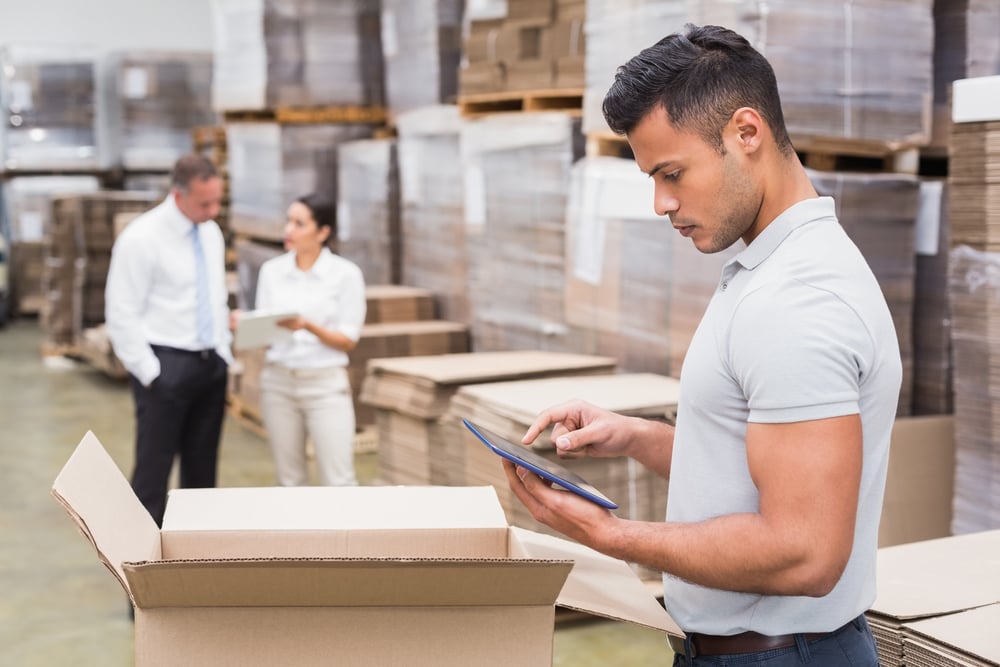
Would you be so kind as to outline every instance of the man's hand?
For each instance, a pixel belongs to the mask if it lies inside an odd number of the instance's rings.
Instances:
[[[539,414],[522,439],[523,444],[531,444],[548,425],[553,425],[552,440],[560,457],[577,458],[585,456],[600,457],[619,457],[628,455],[627,448],[632,439],[633,419],[603,409],[581,400],[574,400],[548,409]]]

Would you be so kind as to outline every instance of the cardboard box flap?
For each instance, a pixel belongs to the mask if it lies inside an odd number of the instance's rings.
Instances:
[[[565,560],[514,559],[242,559],[234,560],[162,561],[124,564],[124,572],[139,608],[172,607],[397,606],[462,606],[495,605],[519,606],[552,605],[574,564]]]
[[[135,495],[126,479],[93,433],[88,431],[53,483],[52,494],[76,522],[81,531],[94,547],[100,559],[119,581],[128,594],[132,596],[122,566],[124,561],[157,560],[161,557],[159,528]]]
[[[558,558],[574,560],[574,566],[557,600],[559,605],[613,619],[626,621],[683,637],[684,633],[625,562],[609,557],[577,543],[512,526],[512,553],[515,549],[525,556],[533,558]]]

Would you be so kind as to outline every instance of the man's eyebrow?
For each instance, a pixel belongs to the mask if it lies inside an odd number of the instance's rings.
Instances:
[[[657,172],[673,164],[673,160],[666,160],[657,164],[648,172],[648,176],[651,178],[655,176]]]

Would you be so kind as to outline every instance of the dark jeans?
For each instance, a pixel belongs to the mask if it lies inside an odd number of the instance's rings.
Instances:
[[[130,377],[136,416],[136,456],[131,487],[158,525],[162,524],[170,472],[175,458],[180,457],[180,487],[185,488],[215,487],[219,443],[224,416],[227,375],[227,363],[213,351],[193,352],[158,346],[152,347],[161,364],[161,373],[149,387],[143,387],[135,377]]]
[[[818,639],[807,641],[798,636],[797,645],[758,653],[726,655],[705,655],[689,660],[683,655],[675,655],[673,667],[710,667],[737,666],[788,667],[804,665],[815,667],[879,667],[874,638],[863,615],[841,628]]]

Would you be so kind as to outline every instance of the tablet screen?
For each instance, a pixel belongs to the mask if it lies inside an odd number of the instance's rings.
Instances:
[[[484,428],[463,419],[464,425],[495,453],[574,493],[608,509],[615,509],[619,506],[578,475],[557,462],[551,461],[539,455],[526,446],[514,443]]]

